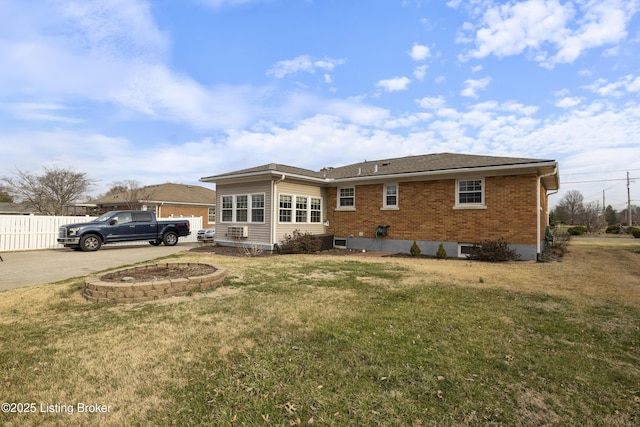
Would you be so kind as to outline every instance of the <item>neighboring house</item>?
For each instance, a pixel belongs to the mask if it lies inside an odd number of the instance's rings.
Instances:
[[[163,184],[148,186],[133,190],[92,200],[91,204],[96,205],[98,215],[111,210],[140,209],[153,210],[158,218],[181,217],[203,217],[203,227],[207,228],[215,225],[216,197],[216,191],[200,186],[167,183]]]
[[[25,203],[18,203],[0,202],[0,215],[40,215],[36,210],[31,208]]]
[[[408,253],[415,239],[424,254],[434,255],[441,242],[449,256],[464,256],[474,243],[503,238],[526,260],[536,260],[545,247],[545,231],[548,224],[548,196],[559,189],[558,163],[551,160],[440,153],[364,162],[316,171],[278,164],[272,164],[201,178],[201,182],[216,183],[218,213],[215,241],[222,245],[244,244],[271,249],[294,231],[334,235],[334,246],[359,249]]]

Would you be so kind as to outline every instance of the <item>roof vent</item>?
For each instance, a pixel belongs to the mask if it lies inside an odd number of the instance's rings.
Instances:
[[[378,165],[376,165],[378,164],[374,165],[374,173],[377,173],[378,171]]]

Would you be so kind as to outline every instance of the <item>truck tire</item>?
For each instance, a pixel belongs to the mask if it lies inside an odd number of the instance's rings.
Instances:
[[[165,246],[173,246],[177,244],[178,240],[179,237],[177,233],[172,231],[171,231],[164,233],[163,238],[162,240]]]
[[[86,234],[81,237],[79,242],[79,246],[82,251],[97,251],[101,246],[102,242],[99,236],[95,234]]]

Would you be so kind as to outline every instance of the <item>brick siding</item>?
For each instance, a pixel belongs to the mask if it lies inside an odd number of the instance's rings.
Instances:
[[[355,192],[355,211],[336,210],[336,188],[329,188],[327,192],[327,218],[330,224],[327,232],[343,237],[352,235],[373,238],[378,225],[389,225],[388,237],[393,239],[462,242],[471,243],[489,239],[503,238],[512,244],[536,245],[537,223],[537,176],[533,174],[512,176],[486,177],[484,182],[485,188],[484,192],[486,209],[454,209],[456,193],[456,179],[413,182],[400,182],[398,186],[398,210],[383,210],[383,184],[357,185]],[[546,211],[546,194],[541,190],[542,200],[542,216]]]
[[[209,223],[208,207],[196,206],[174,205],[164,205],[158,207],[158,217],[167,218],[172,216],[177,217],[183,216],[186,217],[202,217],[203,221],[203,228],[213,227],[216,223]]]

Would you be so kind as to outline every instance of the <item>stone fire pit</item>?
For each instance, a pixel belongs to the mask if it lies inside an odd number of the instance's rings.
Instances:
[[[93,275],[86,278],[82,294],[89,301],[98,303],[102,302],[119,303],[138,303],[187,294],[193,291],[210,289],[221,285],[226,278],[226,271],[219,267],[203,263],[160,263],[134,267],[124,268],[100,275]]]

